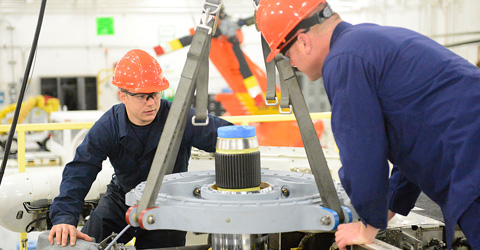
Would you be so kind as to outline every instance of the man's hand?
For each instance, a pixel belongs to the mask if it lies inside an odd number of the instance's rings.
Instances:
[[[64,248],[67,244],[68,236],[70,236],[70,246],[74,246],[76,242],[76,239],[82,239],[88,241],[92,241],[92,238],[85,234],[79,231],[75,226],[67,224],[57,224],[52,227],[50,231],[48,239],[50,244],[53,245],[54,243],[54,237],[56,237],[56,244],[58,245],[62,245]]]
[[[356,245],[372,243],[378,233],[378,229],[373,227],[369,225],[367,227],[361,222],[352,222],[354,223],[343,224],[339,225],[336,233],[335,234],[335,240],[340,250],[346,250],[346,246],[356,244]]]

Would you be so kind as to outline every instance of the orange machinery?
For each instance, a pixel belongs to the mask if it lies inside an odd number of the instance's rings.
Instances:
[[[219,16],[220,18],[218,26],[215,33],[212,37],[209,58],[225,80],[231,89],[233,93],[220,93],[215,96],[215,100],[221,103],[226,112],[224,115],[256,115],[279,114],[279,106],[267,106],[264,102],[267,82],[265,72],[248,57],[241,49],[240,45],[243,39],[243,35],[240,28],[245,25],[250,25],[254,23],[254,17],[232,21],[225,13],[222,8]],[[257,130],[257,138],[261,146],[278,146],[303,147],[300,133],[296,122],[287,121],[283,122],[269,122],[253,124]],[[190,34],[181,38],[172,40],[167,43],[153,47],[158,57],[159,56],[182,48],[191,44],[194,31],[192,27]],[[322,121],[314,121],[314,125],[318,136],[322,135],[324,128]],[[280,96],[280,90],[277,85],[277,96]]]

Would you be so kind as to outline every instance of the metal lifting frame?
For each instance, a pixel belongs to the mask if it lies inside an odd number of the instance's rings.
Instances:
[[[159,142],[155,155],[137,211],[133,217],[136,223],[149,208],[154,207],[158,192],[159,192],[165,175],[172,173],[180,144],[185,128],[192,100],[197,88],[196,111],[192,121],[193,125],[203,125],[208,124],[207,108],[208,64],[208,58],[211,38],[215,32],[221,0],[205,0],[204,5],[204,11],[205,19],[198,25],[189,50],[186,61],[172,106],[166,121],[165,127]],[[266,63],[267,73],[267,84],[266,103],[270,105],[277,100],[275,89],[275,67],[278,68],[282,90],[282,102],[280,106],[280,110],[287,108],[294,111],[311,169],[315,179],[319,193],[322,199],[324,206],[333,210],[337,213],[341,223],[345,218],[324,154],[317,136],[295,73],[289,62],[280,55],[273,61]],[[262,44],[264,55],[268,55],[269,50],[262,36]],[[218,15],[213,19],[211,15]],[[199,120],[205,122],[197,122]]]
[[[146,185],[138,207],[138,213],[133,216],[137,223],[140,216],[150,208],[154,207],[156,199],[165,175],[172,173],[185,127],[195,91],[197,89],[197,95],[196,102],[197,106],[195,115],[191,121],[197,125],[204,125],[208,124],[207,108],[208,74],[208,58],[211,38],[215,31],[221,4],[221,0],[205,0],[203,13],[205,17],[197,27],[188,53],[186,62],[182,72],[180,81],[176,92],[176,96],[173,102],[151,166],[149,174],[146,181]]]

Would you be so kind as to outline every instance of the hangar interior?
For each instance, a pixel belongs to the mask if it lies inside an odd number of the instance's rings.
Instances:
[[[158,60],[171,86],[162,93],[162,98],[172,101],[181,99],[179,87],[191,46],[187,41],[196,41],[193,30],[205,17],[205,1],[195,0],[162,1],[154,0],[51,0],[47,2],[31,70],[26,75],[42,0],[0,0],[0,143],[3,162],[12,121],[19,97],[24,95],[16,132],[13,137],[3,180],[0,184],[0,250],[34,249],[51,226],[46,219],[49,205],[58,193],[63,167],[73,159],[76,147],[81,143],[88,130],[102,114],[120,101],[117,96],[118,88],[111,84],[115,66],[126,52],[132,49],[142,49]],[[256,198],[251,195],[227,199],[231,209],[223,210],[223,194],[212,190],[207,184],[212,182],[215,175],[215,155],[194,148],[190,158],[189,173],[175,178],[167,175],[160,184],[165,192],[165,200],[159,195],[159,202],[167,201],[174,204],[164,210],[155,211],[151,218],[170,215],[182,206],[167,197],[180,197],[178,203],[191,202],[193,216],[184,218],[183,230],[188,231],[186,247],[177,249],[210,249],[240,249],[333,249],[335,223],[327,222],[336,213],[320,211],[318,171],[311,168],[312,161],[325,159],[336,191],[346,215],[352,220],[359,219],[341,185],[338,174],[341,164],[330,123],[331,108],[321,79],[313,82],[300,72],[296,72],[298,83],[313,125],[307,129],[317,133],[320,148],[313,151],[305,146],[294,115],[253,100],[252,89],[245,90],[243,79],[231,72],[231,65],[241,63],[239,57],[223,46],[231,40],[214,37],[209,52],[208,65],[202,65],[208,72],[208,114],[222,117],[235,124],[256,127],[256,143],[261,156],[262,181],[272,183],[271,189],[265,188],[264,198]],[[355,24],[366,22],[411,29],[433,39],[480,68],[480,2],[475,0],[332,0],[328,3],[345,21]],[[445,249],[444,219],[438,206],[422,193],[411,215],[406,217],[397,215],[390,222],[388,229],[380,231],[373,245],[356,246],[351,249]],[[265,66],[260,34],[253,23],[256,0],[222,0],[221,10],[225,17],[218,27],[227,38],[234,38],[251,72],[259,81],[266,81]],[[85,219],[101,197],[114,171],[109,162],[105,160],[103,168],[86,199]],[[145,185],[129,193],[130,205],[139,204]],[[465,244],[462,231],[455,230],[456,249],[472,249]],[[192,202],[195,197],[183,197],[184,193],[197,191],[208,196],[207,201]],[[246,221],[231,227],[213,221],[225,217]],[[114,245],[118,249],[135,249],[131,243]],[[152,230],[166,227],[152,222],[147,228]],[[195,108],[195,96],[186,94],[189,103]],[[312,229],[307,221],[324,221]],[[280,206],[278,199],[270,200],[269,195],[284,198]],[[295,191],[290,198],[288,187]],[[21,93],[24,81],[27,89]],[[276,224],[272,220],[285,222]]]

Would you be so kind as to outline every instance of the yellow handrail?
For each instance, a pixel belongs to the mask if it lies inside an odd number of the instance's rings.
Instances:
[[[77,129],[87,129],[94,125],[91,121],[87,123],[52,123],[30,124],[19,124],[16,126],[17,138],[17,156],[18,166],[19,172],[25,172],[25,131],[43,131],[54,130]],[[0,125],[0,132],[9,132],[11,125]]]
[[[279,114],[277,115],[264,115],[242,116],[224,116],[220,118],[222,118],[233,123],[239,123],[242,125],[247,125],[252,122],[269,122],[290,121],[294,121],[296,117],[292,114],[287,115]],[[331,117],[331,112],[320,112],[316,113],[310,113],[311,117],[314,120],[325,119],[330,119]]]
[[[16,126],[18,150],[17,155],[18,166],[19,172],[25,172],[25,131],[44,131],[55,130],[78,129],[89,129],[95,123],[91,122],[85,122],[83,123],[52,123],[30,124],[19,124]],[[223,116],[222,118],[236,124],[247,125],[252,122],[267,122],[290,121],[296,120],[294,114],[286,115],[279,115],[265,115],[243,116]],[[320,112],[318,113],[311,113],[311,117],[313,120],[326,119],[331,119],[331,112]],[[6,132],[10,131],[10,125],[0,125],[0,132]]]

